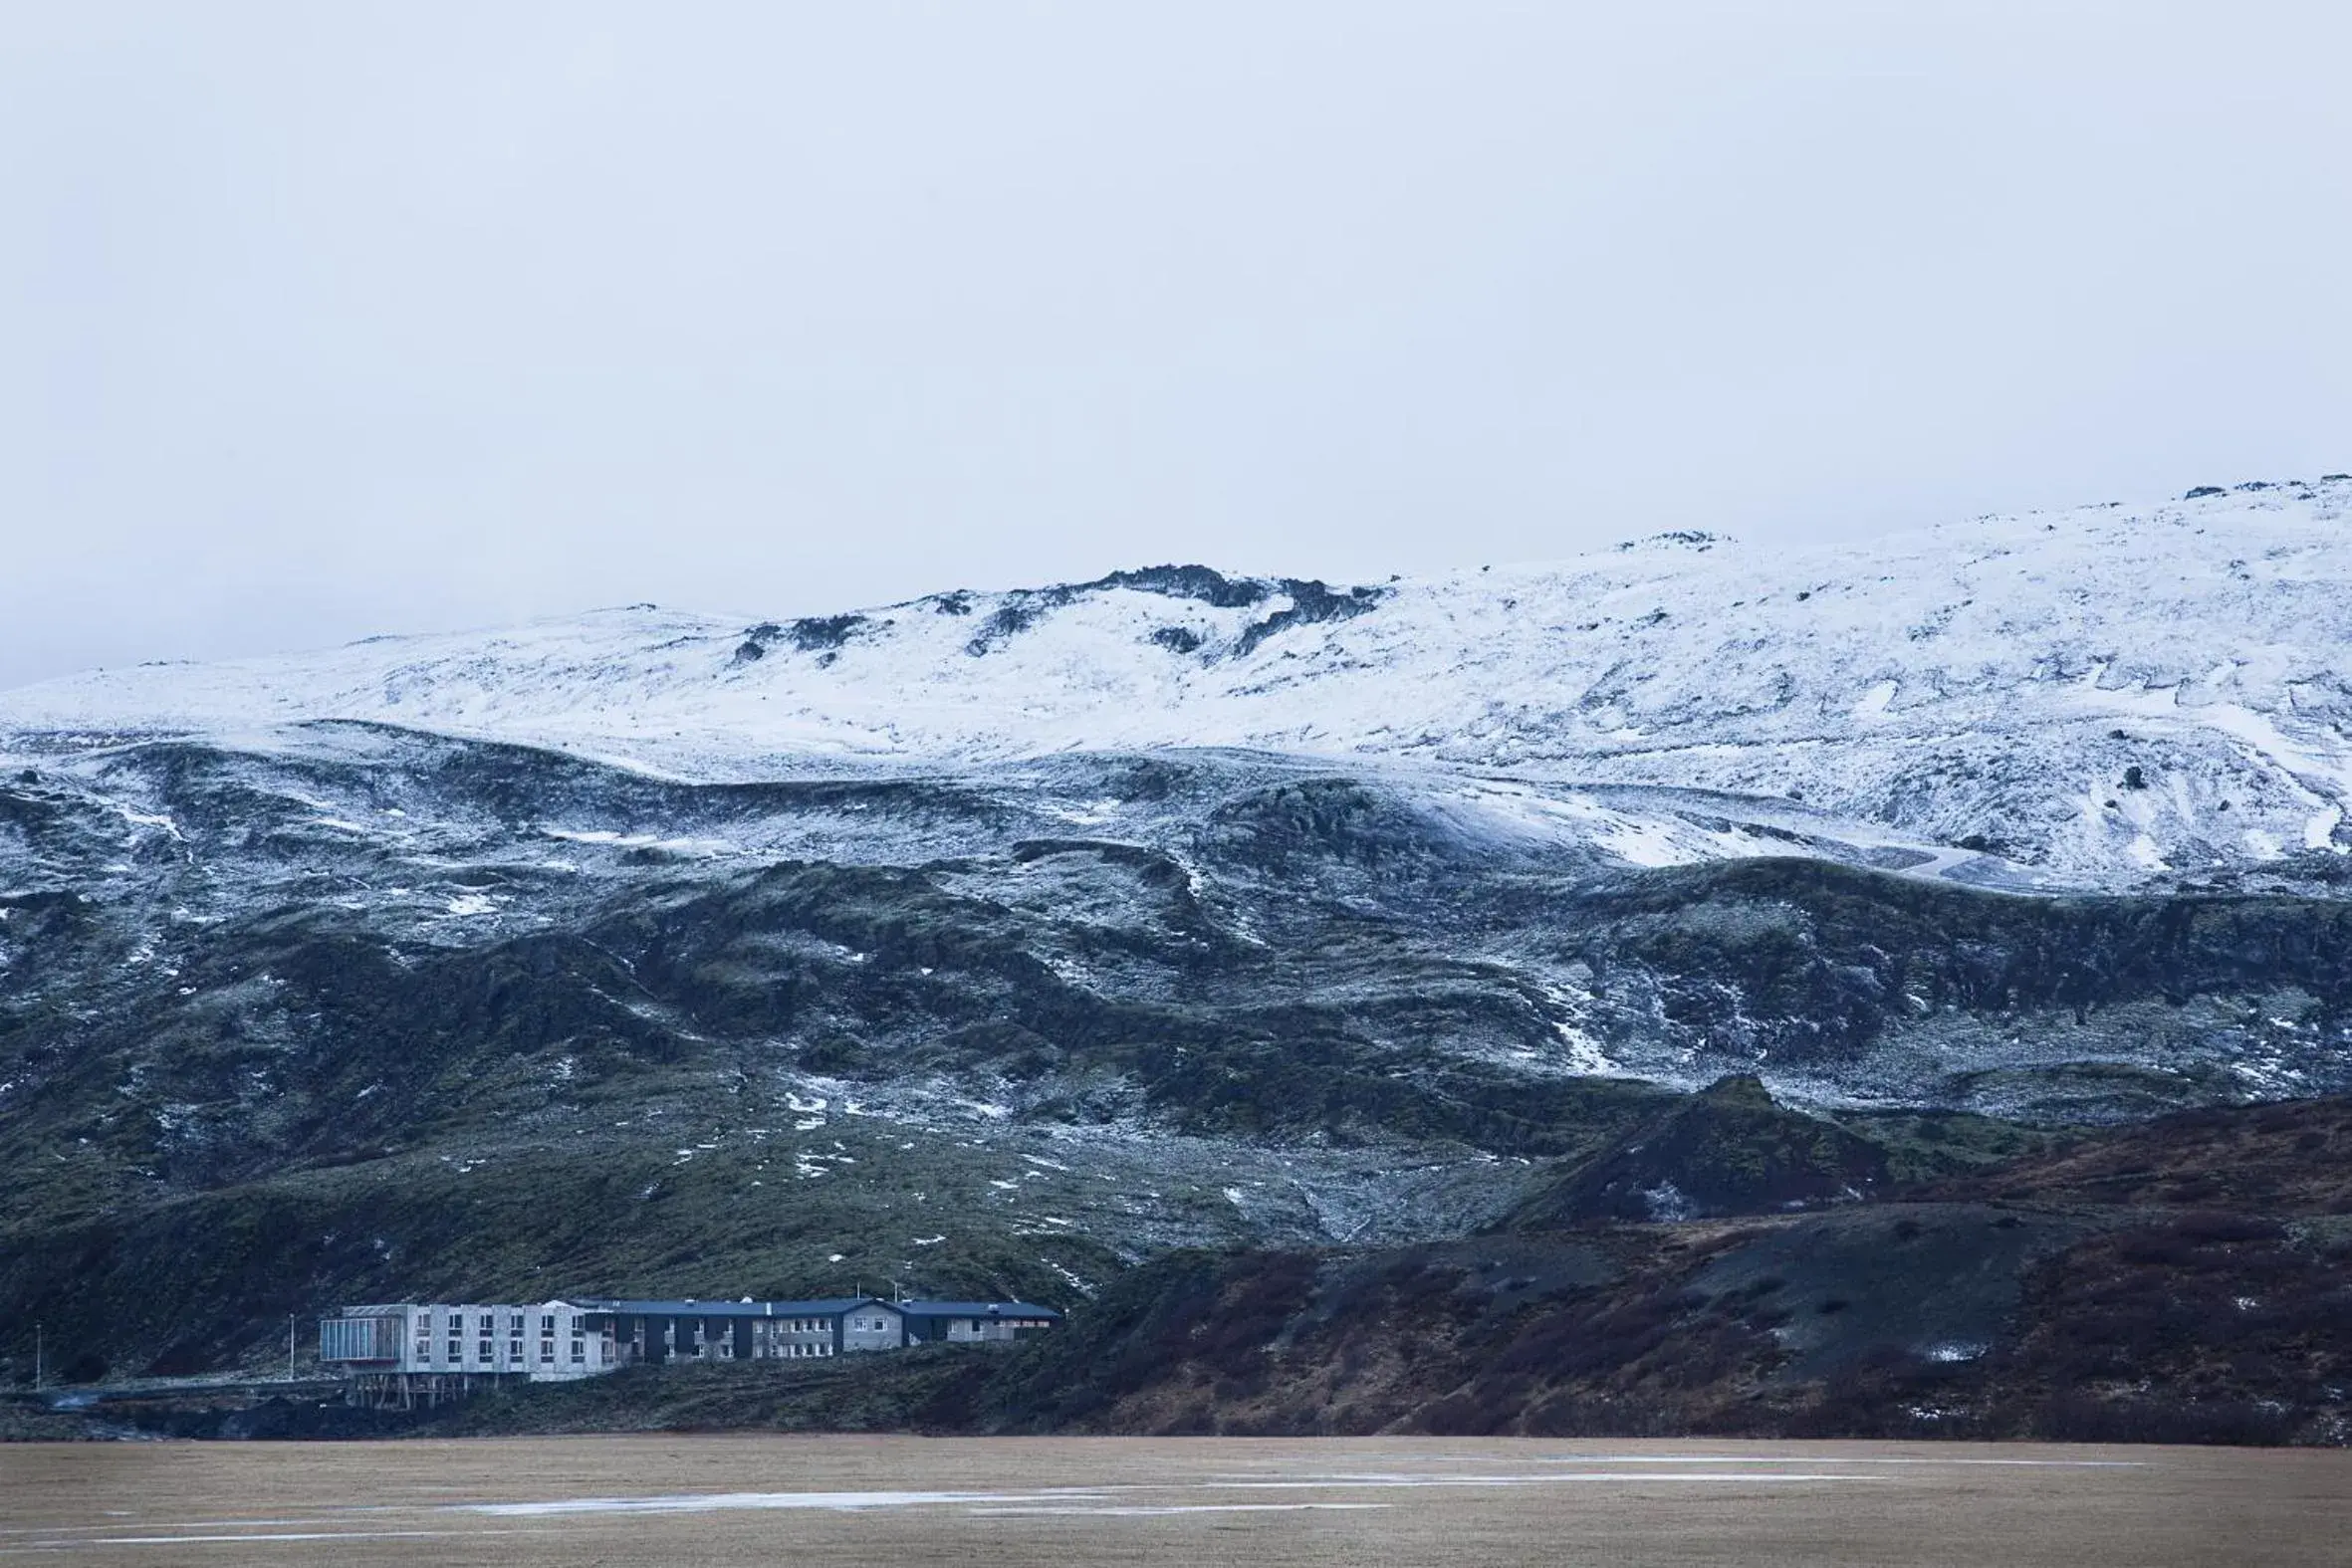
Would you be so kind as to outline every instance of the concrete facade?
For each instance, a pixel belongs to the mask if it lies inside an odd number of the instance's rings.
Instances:
[[[561,1381],[607,1372],[618,1364],[609,1314],[561,1300],[530,1304],[386,1304],[347,1306],[338,1317],[321,1320],[320,1360],[354,1373],[523,1377],[533,1381]]]
[[[892,1300],[862,1296],[786,1301],[581,1298],[523,1305],[410,1303],[350,1306],[320,1323],[320,1361],[354,1377],[391,1380],[404,1399],[417,1378],[436,1396],[450,1386],[461,1392],[476,1377],[559,1381],[593,1376],[637,1363],[819,1358],[894,1350],[917,1344],[1008,1342],[1050,1329],[1061,1319],[1055,1309],[1019,1302]]]

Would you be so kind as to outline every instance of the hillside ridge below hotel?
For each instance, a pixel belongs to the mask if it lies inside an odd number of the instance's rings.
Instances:
[[[575,1296],[534,1303],[404,1303],[348,1305],[320,1321],[321,1366],[352,1379],[353,1398],[405,1405],[420,1396],[432,1400],[468,1392],[476,1378],[554,1382],[596,1376],[639,1364],[820,1358],[937,1343],[970,1344],[1017,1341],[1050,1330],[1062,1320],[1056,1308],[1018,1301],[898,1299],[863,1295],[800,1300],[628,1299]]]

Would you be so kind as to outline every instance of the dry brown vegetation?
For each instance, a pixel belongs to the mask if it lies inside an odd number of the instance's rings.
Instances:
[[[1996,1197],[2016,1202],[2225,1210],[2271,1215],[2352,1216],[2352,1099],[2335,1098],[2192,1111],[2084,1136],[2056,1151],[1933,1186],[1929,1197]]]

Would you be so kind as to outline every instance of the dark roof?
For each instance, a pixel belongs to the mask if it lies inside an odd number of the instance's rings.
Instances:
[[[890,1306],[895,1304],[868,1296],[862,1297],[768,1301],[625,1299],[574,1297],[572,1303],[591,1310],[655,1316],[714,1317],[831,1316],[872,1305]]]
[[[747,1301],[672,1299],[626,1299],[574,1296],[562,1298],[570,1304],[587,1310],[654,1316],[717,1317],[833,1316],[870,1306],[888,1307],[908,1315],[928,1317],[1030,1317],[1059,1319],[1063,1314],[1050,1307],[1019,1301],[932,1300],[925,1299],[894,1301],[870,1296],[768,1301]]]

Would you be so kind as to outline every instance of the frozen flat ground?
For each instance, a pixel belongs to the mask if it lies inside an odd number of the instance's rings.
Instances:
[[[1931,1445],[1356,1440],[962,1440],[727,1437],[278,1445],[30,1445],[0,1449],[0,1555],[126,1563],[772,1564],[1060,1563],[1808,1564],[2067,1565],[2341,1564],[2352,1523],[2352,1452]]]

